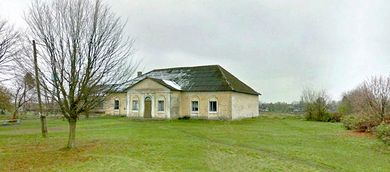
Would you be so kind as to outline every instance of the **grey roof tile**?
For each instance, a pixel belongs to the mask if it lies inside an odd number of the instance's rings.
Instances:
[[[172,90],[181,91],[193,92],[214,91],[231,91],[243,93],[257,95],[261,95],[233,75],[220,66],[218,65],[209,65],[207,66],[183,67],[160,69],[156,69],[142,75],[136,78],[131,81],[127,88],[128,89],[135,85],[144,79],[149,78],[163,85]],[[173,86],[171,82],[178,84]],[[182,89],[176,89],[178,85]]]

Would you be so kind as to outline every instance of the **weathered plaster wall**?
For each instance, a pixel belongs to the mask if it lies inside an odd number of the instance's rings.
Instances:
[[[105,99],[104,105],[105,113],[109,115],[126,115],[127,108],[126,107],[126,93],[116,93],[112,94]],[[117,100],[115,99],[119,100],[119,110],[114,110],[114,100]]]
[[[182,92],[180,98],[180,116],[191,116],[192,118],[213,119],[231,119],[231,93],[233,92]],[[209,112],[209,101],[211,100],[213,99],[217,100],[218,107],[218,111],[215,113]],[[197,99],[199,102],[199,112],[197,113],[192,113],[191,110],[191,101]]]
[[[242,118],[255,117],[259,115],[259,110],[258,108],[259,104],[259,100],[257,95],[252,95],[240,93],[233,92],[232,95],[231,100],[232,98],[232,119],[238,119]]]
[[[170,103],[171,105],[170,110],[170,114],[172,119],[179,118],[180,116],[180,112],[181,102],[180,98],[182,93],[178,91],[173,91],[172,93],[171,91],[170,98]]]
[[[127,93],[120,93],[114,94],[107,98],[104,106],[106,114],[115,115],[127,115],[134,118],[144,118],[144,101],[146,97],[150,97],[152,101],[152,118],[156,118],[173,119],[185,116],[191,116],[192,118],[213,119],[237,119],[258,116],[258,105],[259,101],[257,95],[252,95],[228,91],[218,92],[188,92],[172,91],[156,82],[147,78],[145,80],[132,87]],[[209,112],[209,100],[216,100],[218,105],[218,112]],[[191,101],[196,99],[199,103],[199,108],[198,112],[192,112],[191,107]],[[165,107],[163,112],[158,112],[158,100],[164,100]],[[114,100],[116,99],[120,100],[120,105],[119,110],[114,110]],[[133,100],[138,100],[138,110],[133,110],[132,103]]]

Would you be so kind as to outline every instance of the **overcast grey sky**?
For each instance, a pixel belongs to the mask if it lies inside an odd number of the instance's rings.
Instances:
[[[390,1],[358,0],[260,0],[256,1],[248,0],[220,0],[216,1],[204,0],[105,0],[115,12],[128,22],[126,32],[136,40],[137,58],[142,60],[142,70],[146,72],[152,69],[157,68],[211,64],[219,64],[256,90],[262,93],[261,101],[285,101],[290,102],[299,99],[302,89],[306,87],[321,89],[326,89],[334,99],[340,99],[341,93],[351,89],[367,78],[372,75],[390,75]],[[25,27],[23,15],[30,3],[30,0],[0,0],[0,16],[17,26],[21,28]]]

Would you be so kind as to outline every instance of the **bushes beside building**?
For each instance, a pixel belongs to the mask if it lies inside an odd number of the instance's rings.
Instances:
[[[343,114],[342,122],[347,129],[363,132],[370,132],[374,133],[383,141],[388,145],[390,141],[390,131],[389,127],[390,121],[390,77],[381,77],[373,77],[369,79],[364,82],[359,86],[353,90],[345,93],[339,107],[339,112]]]

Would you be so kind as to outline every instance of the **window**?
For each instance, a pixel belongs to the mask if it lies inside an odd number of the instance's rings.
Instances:
[[[217,101],[209,101],[209,112],[217,112],[218,108],[217,110]]]
[[[132,103],[132,110],[134,111],[138,111],[139,109],[139,107],[138,100],[133,100]]]
[[[96,109],[104,109],[104,101],[99,101],[96,107]]]
[[[164,111],[164,100],[158,100],[158,111],[161,111],[159,112]]]
[[[119,110],[119,100],[114,100],[114,110]]]
[[[192,107],[191,105],[192,109],[191,107],[192,111],[193,112],[198,112],[199,111],[198,102],[199,101],[192,101],[191,103]]]

